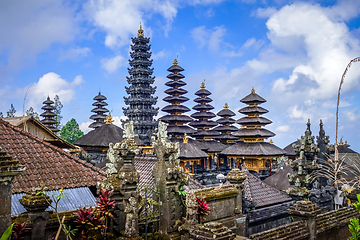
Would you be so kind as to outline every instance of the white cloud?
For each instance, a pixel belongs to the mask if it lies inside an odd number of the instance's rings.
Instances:
[[[86,134],[91,130],[93,129],[89,128],[89,125],[93,122],[89,121],[86,121],[88,122],[84,122],[79,125],[80,130]]]
[[[49,1],[45,0],[29,1],[14,0],[12,1],[2,1],[0,9],[0,31],[2,35],[0,39],[0,51],[5,50],[8,54],[8,62],[10,67],[18,67],[22,65],[26,62],[31,61],[35,58],[37,54],[49,47],[53,43],[65,43],[72,40],[76,35],[78,31],[74,14],[75,9],[70,8],[60,0]]]
[[[290,108],[289,107],[289,112],[290,118],[296,119],[300,119],[301,122],[307,122],[308,119],[312,119],[313,115],[310,113],[306,112],[302,109],[299,109],[297,105]]]
[[[290,130],[290,126],[288,125],[281,125],[283,126],[279,126],[276,128],[276,132],[288,132]]]
[[[159,51],[159,52],[152,55],[152,59],[155,60],[163,58],[168,55],[167,51],[165,50],[161,50],[163,51]]]
[[[209,50],[214,52],[218,50],[219,49],[219,45],[223,42],[223,39],[222,39],[226,32],[226,28],[223,26],[217,26],[212,29],[206,29],[205,26],[201,26],[192,30],[191,33],[192,38],[198,43],[200,47],[204,47],[206,45],[208,46]]]
[[[74,78],[73,82],[69,82],[61,78],[61,76],[53,72],[48,72],[50,73],[45,74],[40,78],[38,82],[33,85],[29,90],[27,98],[28,100],[28,106],[37,106],[45,100],[49,96],[52,100],[56,94],[58,95],[62,103],[65,104],[71,101],[75,96],[75,87],[79,86],[83,81],[82,76],[80,75]],[[26,92],[26,88],[21,91]]]
[[[90,21],[93,21],[93,24],[106,32],[105,43],[106,47],[114,48],[126,45],[129,43],[129,37],[135,34],[134,29],[139,29],[139,22],[142,22],[145,27],[145,35],[149,36],[150,29],[147,28],[143,16],[149,16],[152,14],[160,14],[165,20],[163,27],[165,34],[170,30],[172,21],[177,13],[177,1],[161,0],[136,0],[138,1],[126,0],[117,1],[115,0],[104,1],[98,0],[92,0],[85,3],[85,8]]]
[[[345,114],[347,120],[352,121],[352,122],[358,120],[360,117],[360,116],[357,112],[358,109],[356,108],[352,109],[348,109],[342,112]]]
[[[60,54],[59,60],[70,60],[75,61],[79,59],[80,58],[88,56],[91,50],[89,48],[85,47],[81,48],[82,47],[78,47],[74,48],[68,49],[66,51],[62,51]]]
[[[272,15],[278,11],[273,7],[269,7],[267,8],[259,8],[251,15],[254,15],[259,18],[268,18]]]
[[[245,42],[237,52],[233,51],[226,51],[222,54],[225,56],[230,57],[237,57],[242,56],[247,49],[252,48],[256,50],[258,50],[264,43],[264,41],[262,40],[257,40],[254,38],[250,38]]]
[[[115,57],[106,59],[106,58],[101,60],[102,67],[110,73],[114,73],[117,69],[123,66],[127,65],[127,60],[126,62],[125,58],[120,55],[116,56]]]
[[[128,119],[126,116],[119,116],[121,117],[116,116],[114,117],[112,118],[114,118],[114,122],[113,124],[117,125],[117,126],[122,128],[122,124],[121,120],[124,121]]]

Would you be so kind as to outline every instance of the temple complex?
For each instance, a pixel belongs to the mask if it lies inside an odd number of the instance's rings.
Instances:
[[[259,105],[267,101],[256,93],[254,89],[252,89],[251,93],[239,101],[248,105],[238,111],[241,113],[248,116],[238,119],[236,123],[240,124],[241,128],[232,134],[237,137],[241,140],[241,141],[227,148],[223,151],[221,153],[232,159],[236,159],[237,167],[241,164],[245,163],[249,171],[255,171],[264,174],[267,170],[271,171],[271,169],[267,169],[267,161],[269,163],[268,167],[271,168],[272,158],[279,157],[285,153],[282,149],[269,142],[265,142],[264,140],[276,135],[274,133],[262,127],[273,122],[272,121],[261,116],[269,111],[259,106]]]
[[[230,110],[228,105],[229,104],[225,103],[224,108],[217,113],[217,116],[221,117],[220,119],[216,120],[217,123],[222,125],[214,128],[214,130],[221,132],[221,135],[220,135],[214,138],[218,140],[223,143],[232,143],[234,142],[239,138],[232,135],[232,132],[234,132],[238,130],[238,128],[232,125],[235,121],[232,117],[236,115],[233,111]]]
[[[94,108],[90,111],[96,114],[91,115],[90,118],[91,119],[95,121],[89,125],[90,128],[94,128],[95,129],[104,125],[105,123],[106,115],[103,115],[110,111],[104,107],[108,105],[106,102],[103,102],[108,99],[99,92],[99,94],[92,99],[95,101],[92,105],[96,107]]]
[[[157,97],[151,96],[156,92],[156,87],[151,86],[156,78],[151,76],[153,72],[153,68],[150,68],[152,64],[152,60],[150,60],[151,55],[149,42],[151,38],[144,37],[144,33],[140,25],[137,36],[138,37],[132,38],[131,52],[130,53],[131,58],[129,61],[131,68],[128,69],[129,77],[126,77],[130,87],[125,87],[128,97],[124,97],[125,103],[128,107],[123,108],[124,115],[129,118],[123,123],[130,121],[134,121],[134,133],[139,137],[138,141],[138,145],[145,146],[151,146],[151,136],[158,123],[154,119],[158,112],[158,108],[153,108],[157,101]]]
[[[50,100],[49,95],[46,100],[43,102],[44,106],[40,109],[43,109],[44,111],[40,116],[44,118],[40,122],[53,132],[55,133],[61,131],[54,126],[57,122],[54,118],[56,117],[56,113],[54,113],[55,107],[53,104],[54,104],[54,101]]]
[[[182,139],[184,136],[184,134],[192,134],[196,131],[190,127],[183,124],[186,124],[194,120],[190,117],[182,114],[191,110],[187,107],[181,104],[189,100],[187,97],[181,96],[189,92],[181,87],[187,84],[182,80],[185,76],[179,72],[184,71],[184,69],[180,66],[179,66],[176,57],[172,66],[167,69],[170,73],[166,77],[171,80],[164,84],[169,87],[171,87],[164,92],[169,95],[162,100],[169,103],[172,105],[168,105],[161,109],[164,113],[165,112],[169,114],[160,118],[161,121],[168,123],[167,132],[170,137],[175,138]]]

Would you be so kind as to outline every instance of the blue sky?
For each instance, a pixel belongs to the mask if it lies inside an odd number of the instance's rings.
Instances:
[[[161,108],[167,104],[163,101],[167,71],[176,56],[186,78],[189,101],[185,105],[191,108],[196,104],[192,101],[204,78],[207,87],[212,93],[214,112],[220,111],[226,101],[236,114],[236,120],[243,116],[236,112],[245,105],[239,102],[254,87],[257,93],[268,100],[262,106],[270,111],[265,116],[274,122],[266,128],[278,134],[272,139],[277,146],[284,147],[304,134],[307,118],[311,118],[313,134],[317,136],[319,120],[323,120],[326,133],[330,135],[331,143],[335,142],[335,111],[337,91],[342,73],[350,60],[360,56],[360,0],[329,1],[245,0],[228,1],[220,0],[153,0],[63,1],[59,0],[15,1],[5,0],[0,2],[0,98],[0,111],[6,113],[12,102],[17,110],[17,115],[21,116],[26,89],[33,82],[25,101],[25,110],[32,106],[41,114],[42,103],[49,94],[52,99],[56,93],[64,105],[62,125],[72,118],[77,120],[85,132],[90,121],[92,99],[99,91],[108,98],[108,107],[119,122],[123,112],[126,80],[131,38],[135,37],[141,21],[146,36],[151,37],[155,83],[159,100],[157,106]],[[342,91],[339,128],[339,136],[348,142],[354,150],[360,151],[359,107],[360,63],[355,63],[348,73]],[[160,111],[159,116],[165,114]]]

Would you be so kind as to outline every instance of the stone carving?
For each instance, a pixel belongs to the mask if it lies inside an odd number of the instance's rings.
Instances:
[[[130,139],[134,139],[135,135],[134,134],[134,125],[133,121],[131,121],[129,122],[124,124],[124,128],[123,137],[124,140]]]
[[[115,146],[113,143],[109,143],[109,148],[107,152],[107,157],[106,157],[109,162],[110,163],[106,163],[106,167],[107,167],[106,173],[107,177],[109,177],[113,174],[115,174],[119,171],[123,164],[123,160],[120,156],[120,143],[116,143]]]
[[[136,225],[137,221],[137,202],[135,198],[134,197],[130,197],[127,202],[126,205],[125,210],[124,210],[126,214],[125,233],[124,235],[127,237],[136,237],[137,233],[137,229]]]
[[[157,135],[158,139],[163,140],[167,138],[167,125],[161,121],[159,121],[158,128],[158,130]]]
[[[196,197],[194,191],[192,190],[186,194],[186,208],[187,206],[186,213],[186,222],[189,224],[196,224],[198,223],[197,218],[197,214],[196,209],[198,204],[197,203]]]

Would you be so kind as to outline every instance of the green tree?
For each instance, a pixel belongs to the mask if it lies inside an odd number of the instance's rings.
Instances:
[[[55,125],[56,128],[59,129],[61,128],[61,122],[62,118],[63,118],[61,114],[61,109],[62,111],[63,106],[58,95],[55,95],[54,100],[55,107],[54,112],[56,115],[55,119],[57,122]]]
[[[84,135],[84,133],[79,129],[79,125],[78,124],[74,118],[73,118],[65,124],[62,128],[60,132],[60,137],[67,141],[67,142],[72,143],[76,140]]]
[[[26,116],[32,116],[38,120],[41,120],[39,118],[39,114],[38,113],[34,111],[33,107],[30,107],[26,112]]]
[[[15,109],[12,103],[11,106],[9,110],[7,112],[7,117],[15,117],[16,110]]]

